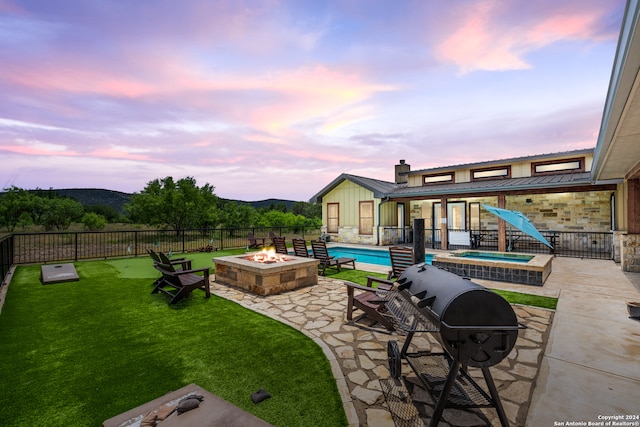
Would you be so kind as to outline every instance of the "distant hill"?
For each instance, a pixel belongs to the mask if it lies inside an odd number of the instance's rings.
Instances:
[[[281,204],[285,204],[288,211],[291,211],[292,205],[297,202],[289,200],[273,199],[269,199],[258,201],[253,201],[249,202],[245,201],[226,199],[232,202],[248,204],[252,206],[256,209],[263,208],[267,208]]]
[[[51,191],[63,196],[69,197],[78,201],[84,206],[95,206],[102,205],[111,207],[117,212],[124,215],[124,205],[130,201],[131,194],[127,193],[110,190],[100,189],[55,189]]]
[[[102,205],[111,207],[120,214],[124,214],[124,205],[130,201],[132,194],[117,191],[102,189],[52,189],[47,191],[51,191],[60,195],[72,198],[78,201],[84,206],[93,206]],[[257,209],[266,207],[275,206],[281,203],[285,204],[289,212],[296,201],[276,199],[269,199],[257,201],[245,201],[226,199],[226,200],[238,203],[244,203],[252,206]]]

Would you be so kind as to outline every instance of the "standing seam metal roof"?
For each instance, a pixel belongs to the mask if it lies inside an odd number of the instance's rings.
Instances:
[[[530,177],[483,180],[467,182],[439,184],[411,187],[406,184],[400,184],[347,174],[342,174],[310,199],[313,202],[321,202],[322,197],[338,185],[344,180],[348,180],[373,192],[375,198],[386,198],[390,199],[399,198],[434,196],[445,194],[467,193],[472,192],[483,193],[520,190],[549,189],[559,187],[565,187],[591,185],[590,172],[545,175]]]

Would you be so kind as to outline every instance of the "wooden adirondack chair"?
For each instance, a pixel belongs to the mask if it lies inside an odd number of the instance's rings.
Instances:
[[[414,258],[413,247],[405,247],[395,246],[389,248],[390,259],[392,268],[389,272],[387,279],[398,279],[404,272],[410,266],[415,264]]]
[[[363,286],[350,282],[344,282],[347,287],[348,300],[346,317],[348,321],[353,321],[353,312],[357,309],[363,311],[362,315],[365,315],[386,328],[391,331],[395,329],[390,316],[387,313],[384,301],[384,295],[393,289],[393,284],[383,279],[379,279],[374,277],[368,277],[367,286]],[[374,282],[380,282],[377,288],[372,287]]]
[[[273,236],[272,239],[273,245],[275,249],[275,252],[279,254],[288,255],[288,250],[286,244],[285,237],[277,237]]]
[[[256,238],[252,232],[247,233],[248,244],[249,242],[248,247],[251,248],[259,248],[260,246],[264,246],[265,242],[265,238]]]
[[[339,272],[342,266],[349,265],[355,270],[355,258],[345,258],[347,257],[336,258],[329,255],[325,242],[320,240],[314,240],[311,242],[312,246],[313,257],[320,261],[319,267],[321,268],[321,275],[324,275],[327,267],[335,267]]]
[[[182,270],[191,270],[191,260],[184,258],[177,258],[171,259],[163,252],[157,252],[156,254],[159,260],[159,264],[171,265],[175,267],[179,265]]]
[[[209,267],[198,269],[177,269],[173,264],[162,264],[160,263],[153,266],[162,274],[162,277],[153,289],[152,293],[162,292],[171,298],[169,304],[173,304],[191,294],[194,289],[201,289],[205,291],[206,298],[210,298],[209,277]],[[190,261],[187,261],[190,265]]]
[[[292,241],[293,246],[294,250],[294,254],[299,257],[309,257],[306,240],[302,239],[296,239],[295,237]]]

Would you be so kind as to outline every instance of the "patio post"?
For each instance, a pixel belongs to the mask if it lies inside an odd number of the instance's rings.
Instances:
[[[425,258],[425,233],[424,218],[414,218],[413,229],[413,239],[414,261],[415,263],[423,262]]]

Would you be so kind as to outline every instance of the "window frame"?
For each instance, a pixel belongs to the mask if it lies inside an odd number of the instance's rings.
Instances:
[[[422,186],[437,185],[442,184],[455,183],[455,172],[446,172],[448,173],[432,174],[422,175]],[[449,177],[449,179],[445,179],[432,182],[425,182],[426,179],[431,178],[439,178],[442,177]]]
[[[576,157],[574,158],[570,158],[551,160],[531,163],[531,175],[534,176],[548,175],[563,174],[581,172],[585,172],[585,157]],[[539,172],[535,169],[539,166],[546,166],[555,164],[559,165],[574,162],[578,162],[579,166],[577,168],[569,169],[564,169],[548,171]]]
[[[340,204],[336,202],[327,203],[327,233],[333,234],[337,234],[339,230],[340,222]],[[336,217],[330,216],[331,211],[334,206],[336,215]],[[332,219],[335,219],[335,228],[332,228]]]
[[[364,201],[359,201],[359,235],[373,235],[375,222],[374,205],[374,200],[368,200]],[[365,228],[363,225],[364,220],[370,220],[371,223],[370,228],[370,232],[364,232],[363,229]],[[367,210],[370,212],[370,216],[367,217],[363,216],[363,206],[368,206]]]
[[[484,168],[472,169],[470,170],[471,176],[471,181],[480,181],[496,179],[507,179],[512,177],[511,172],[511,165],[504,165],[506,166]],[[496,171],[500,171],[502,170],[506,170],[506,173],[502,175],[497,175],[482,177],[476,177],[475,175],[476,173]]]

